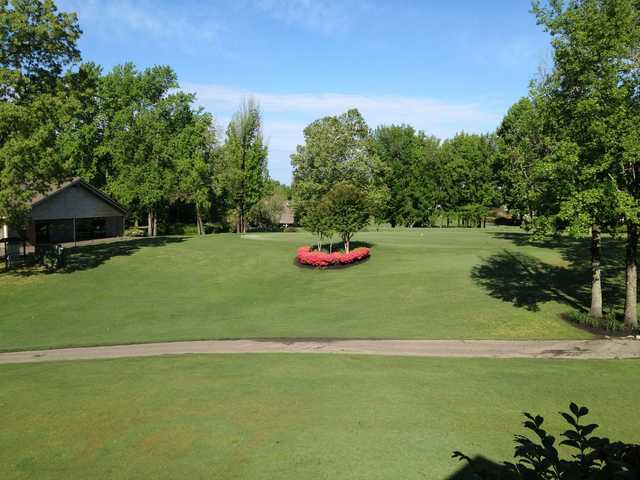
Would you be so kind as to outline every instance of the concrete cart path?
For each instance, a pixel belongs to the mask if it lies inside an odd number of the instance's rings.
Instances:
[[[640,358],[640,341],[629,337],[621,339],[605,339],[574,341],[537,341],[471,340],[308,340],[300,339],[250,340],[188,341],[57,349],[0,353],[0,364],[42,362],[69,360],[82,360],[191,354],[296,353],[354,354],[373,355],[434,357],[511,358],[597,359]]]

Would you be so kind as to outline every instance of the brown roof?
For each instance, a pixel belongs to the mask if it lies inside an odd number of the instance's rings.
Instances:
[[[294,214],[294,213],[290,206],[289,202],[285,202],[283,206],[283,209],[281,214],[279,223],[282,224],[291,225],[295,223]]]
[[[31,206],[33,207],[46,200],[73,186],[78,185],[83,187],[126,215],[127,211],[123,206],[107,195],[103,192],[84,181],[78,177],[73,178],[73,179],[51,187],[46,193],[35,195],[31,200]]]

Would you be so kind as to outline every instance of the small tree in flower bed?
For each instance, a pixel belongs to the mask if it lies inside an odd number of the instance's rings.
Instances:
[[[337,252],[329,253],[318,250],[313,250],[308,246],[303,246],[298,249],[296,259],[301,264],[308,265],[320,268],[325,268],[336,265],[345,265],[352,264],[370,257],[370,250],[365,247],[360,247],[348,252]]]
[[[322,243],[326,240],[331,241],[334,232],[333,225],[333,217],[329,203],[326,198],[322,198],[317,204],[309,208],[302,220],[302,226],[317,237],[317,249],[321,251]]]
[[[330,213],[332,230],[339,234],[344,243],[345,253],[350,253],[350,242],[354,234],[366,226],[369,219],[369,204],[367,196],[365,192],[351,184],[344,182],[340,182],[326,196],[327,208]]]

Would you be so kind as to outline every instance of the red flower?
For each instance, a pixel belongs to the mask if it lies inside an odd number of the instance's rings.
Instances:
[[[359,247],[347,253],[336,252],[330,253],[315,250],[311,250],[310,246],[301,246],[297,251],[296,260],[301,264],[314,266],[320,268],[325,268],[332,265],[343,265],[355,263],[370,256],[370,249],[363,247]]]

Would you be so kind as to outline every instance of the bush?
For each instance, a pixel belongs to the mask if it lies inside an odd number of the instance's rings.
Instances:
[[[158,224],[158,235],[198,235],[197,226],[194,224],[172,223],[170,224]]]
[[[460,452],[454,452],[452,457],[468,462],[477,479],[484,480],[513,479],[532,480],[536,479],[565,480],[592,479],[640,479],[640,445],[612,442],[607,438],[592,436],[593,432],[598,428],[597,424],[585,424],[581,421],[590,411],[571,402],[570,413],[560,412],[570,427],[561,435],[564,439],[558,444],[576,452],[568,458],[562,458],[556,447],[556,438],[543,429],[544,417],[525,413],[524,427],[534,433],[534,441],[522,435],[515,435],[515,456],[517,463],[505,462],[501,465],[494,465],[490,468],[483,468],[479,463]]]
[[[298,249],[296,259],[300,264],[313,266],[320,268],[325,268],[336,265],[346,265],[355,263],[370,257],[370,250],[365,247],[359,247],[347,253],[339,252],[328,253],[318,250],[313,250],[308,246],[303,246]]]
[[[571,312],[565,316],[572,322],[582,326],[598,330],[614,333],[620,332],[624,330],[624,324],[616,318],[615,312],[610,312],[601,318],[599,319],[592,316],[585,312]]]
[[[141,227],[129,227],[131,228],[127,228],[124,232],[124,236],[129,237],[144,237],[146,234],[146,229],[145,229]]]

